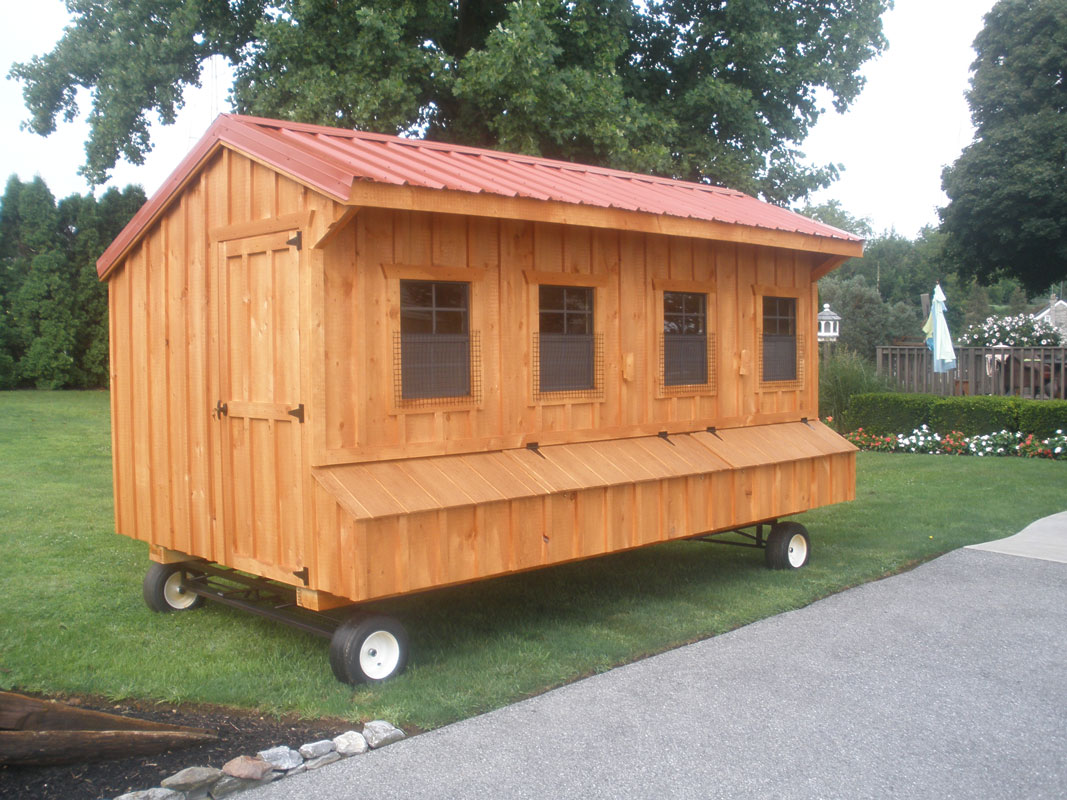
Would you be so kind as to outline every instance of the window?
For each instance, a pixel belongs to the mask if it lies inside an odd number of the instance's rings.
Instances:
[[[708,381],[707,295],[701,293],[664,291],[663,296],[663,381],[665,386],[706,385]]]
[[[538,372],[537,389],[541,392],[567,392],[595,390],[597,386],[597,345],[594,330],[594,291],[593,287],[539,285],[539,336],[537,346],[537,362]]]
[[[469,284],[458,282],[400,280],[400,354],[401,400],[471,396],[471,337],[469,329]]]
[[[765,382],[788,381],[798,380],[797,357],[797,298],[791,297],[762,296],[762,349],[761,353],[762,369],[761,379]]]

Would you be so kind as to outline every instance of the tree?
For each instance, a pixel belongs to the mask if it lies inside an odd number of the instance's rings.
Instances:
[[[0,389],[26,384],[46,388],[106,386],[108,378],[107,288],[96,279],[95,260],[146,199],[139,186],[108,190],[98,202],[92,195],[73,195],[57,204],[41,178],[24,183],[12,175],[0,200]]]
[[[874,234],[869,218],[856,218],[844,209],[838,200],[830,200],[817,206],[813,206],[809,203],[804,205],[799,212],[803,215],[869,240]]]
[[[841,317],[839,345],[869,360],[874,359],[876,347],[891,344],[898,338],[919,335],[922,323],[917,302],[912,306],[901,302],[889,303],[884,302],[877,289],[869,284],[863,276],[843,277],[832,274],[819,282],[820,302],[829,304]]]
[[[12,67],[10,75],[23,82],[30,129],[47,136],[60,118],[73,119],[80,87],[92,91],[91,131],[83,174],[101,183],[120,155],[139,164],[149,147],[148,113],[172,122],[187,86],[196,85],[205,60],[219,55],[236,64],[235,108],[243,112],[507,149],[728,185],[784,204],[832,181],[835,166],[808,166],[797,148],[821,113],[816,90],[828,89],[837,110],[845,110],[862,88],[861,66],[885,47],[880,18],[892,0],[515,0],[254,0],[69,0],[75,21],[50,53]]]
[[[1035,294],[1067,276],[1067,127],[1062,121],[1067,110],[1067,0],[1000,0],[985,17],[985,26],[975,41],[976,58],[968,99],[976,129],[975,140],[943,174],[943,187],[951,202],[941,211],[942,227],[963,273],[989,284],[1004,275],[1016,276],[1026,289]]]

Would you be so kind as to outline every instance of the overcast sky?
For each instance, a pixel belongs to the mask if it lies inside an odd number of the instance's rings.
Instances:
[[[974,134],[964,96],[974,55],[971,45],[995,0],[896,0],[896,7],[883,19],[890,47],[884,55],[864,68],[868,86],[846,114],[839,115],[830,107],[801,148],[813,164],[838,163],[845,167],[840,181],[812,198],[816,203],[835,198],[853,216],[869,218],[876,233],[892,229],[911,238],[925,225],[937,225],[937,208],[947,202],[939,186],[942,168],[953,162]],[[40,173],[58,199],[89,188],[76,172],[84,157],[85,122],[61,123],[56,133],[46,139],[20,130],[19,123],[27,117],[18,83],[4,79],[0,85],[0,181],[15,172],[25,181]],[[154,149],[142,167],[120,162],[109,185],[142,184],[151,195],[196,142],[219,112],[228,110],[226,96],[231,80],[225,68],[206,69],[202,89],[187,93],[187,104],[174,126],[153,126]],[[31,24],[9,24],[0,28],[0,46],[5,74],[11,63],[47,53],[61,35],[69,17],[61,0],[33,0]],[[6,19],[26,18],[14,9],[28,7],[18,0],[0,0]]]

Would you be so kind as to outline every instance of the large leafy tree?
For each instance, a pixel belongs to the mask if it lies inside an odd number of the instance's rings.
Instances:
[[[848,106],[864,85],[858,68],[885,46],[880,17],[892,0],[515,0],[155,0],[67,0],[75,20],[51,53],[12,67],[11,76],[23,81],[31,131],[50,134],[59,119],[77,115],[78,89],[89,89],[92,99],[85,176],[102,182],[120,155],[138,164],[150,146],[147,123],[152,112],[170,122],[207,59],[219,54],[237,65],[233,99],[236,111],[392,133],[398,132],[726,184],[780,202],[792,201],[833,180],[835,167],[807,165],[798,147],[821,112],[819,92],[826,89],[839,111]]]
[[[1004,275],[1015,276],[1034,294],[1067,277],[1067,101],[1067,0],[1000,0],[985,18],[985,26],[975,41],[976,58],[968,100],[976,130],[975,140],[943,174],[943,186],[951,201],[942,212],[942,226],[961,271],[989,284]]]

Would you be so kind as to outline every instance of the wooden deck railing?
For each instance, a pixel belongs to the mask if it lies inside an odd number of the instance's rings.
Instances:
[[[947,373],[935,374],[932,369],[932,354],[926,346],[890,346],[876,348],[877,372],[889,378],[906,391],[943,395],[1011,395],[1039,399],[1067,399],[1067,347],[956,347],[957,368]]]

